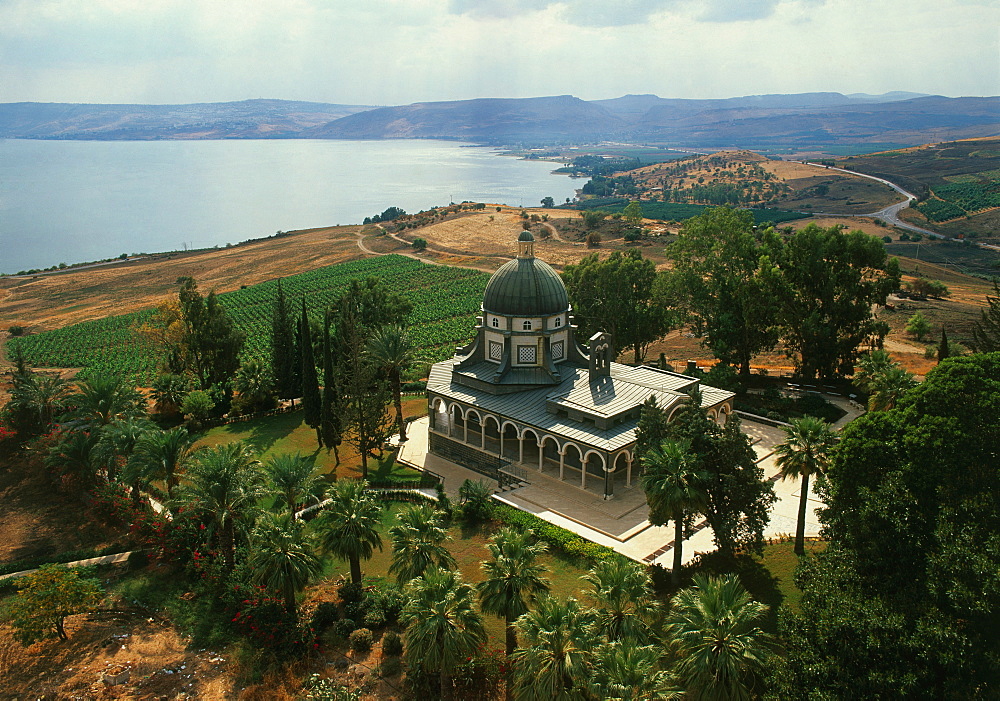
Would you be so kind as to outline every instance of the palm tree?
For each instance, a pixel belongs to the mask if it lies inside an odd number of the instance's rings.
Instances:
[[[446,569],[455,568],[455,559],[444,544],[450,538],[442,521],[442,515],[428,505],[410,507],[399,512],[397,517],[398,523],[389,529],[389,535],[392,542],[393,550],[389,573],[395,575],[398,583],[402,585],[421,575],[433,565]]]
[[[624,642],[611,642],[602,645],[596,650],[593,675],[591,679],[591,693],[594,698],[610,701],[665,701],[684,698],[684,691],[678,685],[672,673],[666,669],[662,659],[662,649],[654,645],[637,646]]]
[[[100,460],[96,448],[99,438],[99,434],[95,432],[75,431],[63,435],[57,443],[51,447],[44,461],[47,466],[57,470],[63,475],[68,475],[79,480],[85,485],[93,482],[99,470]]]
[[[872,392],[869,397],[869,411],[884,411],[894,408],[898,402],[907,392],[918,384],[914,378],[914,375],[898,365],[894,365],[882,373],[872,384]]]
[[[263,495],[263,475],[258,462],[247,445],[241,442],[235,442],[206,449],[197,455],[186,475],[188,482],[183,485],[181,497],[194,511],[209,519],[218,535],[227,568],[231,571],[235,564],[235,539],[237,527],[251,521],[259,500]]]
[[[475,654],[486,642],[487,636],[481,615],[473,608],[473,587],[462,580],[458,573],[432,566],[422,575],[411,580],[405,589],[408,600],[401,613],[400,620],[405,626],[405,652],[408,664],[430,671],[438,671],[442,698],[448,698],[450,674],[458,664]]]
[[[273,506],[275,510],[286,506],[290,512],[294,513],[297,505],[309,497],[321,502],[326,486],[325,481],[321,478],[319,470],[309,460],[298,453],[292,454],[285,453],[275,456],[265,464],[264,468],[276,496]]]
[[[164,373],[154,380],[150,395],[154,402],[154,411],[159,414],[169,416],[177,416],[180,412],[180,407],[184,397],[189,392],[190,381],[185,376],[169,373]]]
[[[804,554],[804,533],[810,475],[817,474],[824,474],[829,466],[832,450],[836,443],[836,436],[827,422],[811,416],[806,416],[792,421],[791,425],[783,428],[786,437],[784,442],[775,447],[776,464],[780,469],[782,479],[801,477],[799,505],[794,549],[797,554]]]
[[[318,519],[316,524],[322,548],[327,552],[349,561],[353,584],[361,585],[362,580],[360,559],[370,559],[376,547],[382,551],[382,540],[378,530],[381,523],[381,506],[365,489],[364,481],[340,480],[333,484],[330,496],[331,502]]]
[[[858,361],[858,369],[853,378],[854,384],[869,393],[873,391],[873,383],[888,369],[896,365],[887,351],[879,349],[860,357]]]
[[[399,325],[388,325],[377,330],[368,342],[367,349],[374,361],[389,377],[396,415],[396,422],[401,442],[406,440],[405,427],[401,403],[401,375],[413,360],[413,347],[405,328]]]
[[[109,482],[116,480],[119,468],[124,466],[134,451],[139,440],[150,431],[156,429],[155,425],[147,419],[129,418],[115,420],[109,424],[101,431],[100,436],[96,449],[98,457],[105,466]]]
[[[506,653],[509,658],[517,645],[515,620],[528,611],[528,603],[549,590],[549,581],[542,576],[547,569],[536,562],[537,557],[548,549],[544,543],[536,542],[532,530],[518,530],[511,527],[505,527],[496,532],[487,547],[493,559],[480,563],[486,578],[476,586],[481,609],[485,613],[504,618],[506,626]]]
[[[65,409],[70,391],[70,385],[60,377],[41,374],[27,371],[14,373],[10,398],[8,407],[16,428],[20,431],[27,430],[36,433],[44,432],[58,415]]]
[[[654,525],[664,525],[671,519],[675,525],[674,552],[672,580],[676,587],[679,583],[679,576],[682,563],[682,548],[684,536],[684,523],[686,518],[706,508],[708,496],[703,485],[707,482],[707,475],[697,467],[697,459],[690,451],[689,443],[666,440],[651,450],[642,458],[644,469],[642,480],[649,509],[649,522]]]
[[[254,583],[262,586],[271,591],[280,592],[284,599],[286,610],[293,615],[296,611],[296,594],[304,589],[306,585],[322,571],[322,561],[317,554],[314,539],[305,531],[304,524],[289,513],[278,515],[263,511],[250,538],[251,552],[247,562]]]
[[[166,431],[152,431],[139,438],[129,462],[128,469],[133,478],[149,482],[160,480],[165,482],[168,498],[172,500],[174,490],[178,480],[178,474],[184,470],[197,452],[194,447],[195,440],[182,425]]]
[[[767,606],[753,600],[733,573],[716,579],[700,573],[694,577],[694,586],[679,591],[673,600],[666,621],[666,631],[679,658],[675,670],[690,697],[696,699],[727,699],[743,701],[759,696],[772,640],[759,626],[767,611]]]
[[[108,374],[95,374],[87,379],[77,383],[77,393],[71,396],[70,400],[78,405],[73,417],[76,423],[91,428],[100,428],[106,426],[118,418],[137,417],[145,414],[145,400],[134,388],[128,385],[122,377]]]
[[[259,410],[266,410],[274,408],[275,404],[274,382],[269,368],[259,360],[251,358],[245,361],[233,377],[233,389],[237,392],[240,406],[246,413],[252,413]]]
[[[513,655],[516,699],[550,699],[554,701],[568,701],[588,698],[588,681],[592,672],[593,651],[599,643],[596,620],[593,612],[580,606],[572,596],[563,602],[547,595],[540,599],[536,608],[520,617],[515,624],[524,644]]]
[[[584,578],[592,588],[590,595],[597,605],[596,612],[599,630],[610,642],[627,641],[631,645],[651,642],[653,635],[649,624],[659,616],[660,608],[652,594],[652,584],[647,571],[634,562],[621,557],[598,562]]]

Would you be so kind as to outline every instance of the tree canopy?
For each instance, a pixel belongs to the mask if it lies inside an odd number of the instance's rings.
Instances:
[[[983,698],[995,696],[1000,672],[1000,641],[995,634],[1000,607],[1000,461],[1000,352],[945,359],[890,410],[870,413],[847,425],[829,470],[822,517],[831,545],[799,574],[797,581],[804,591],[801,615],[787,616],[782,625],[789,659],[777,677],[780,698]]]
[[[678,287],[697,333],[704,336],[704,343],[723,363],[738,367],[742,375],[750,375],[750,359],[759,353],[773,347],[778,339],[777,327],[778,301],[771,292],[775,270],[764,244],[765,234],[757,232],[751,212],[722,207],[708,209],[702,214],[685,221],[677,239],[668,250],[678,276]],[[769,231],[771,249],[777,246],[777,236]]]
[[[657,277],[655,264],[634,249],[625,254],[616,251],[603,261],[597,253],[588,255],[575,265],[568,265],[562,274],[582,337],[586,338],[598,331],[606,331],[611,335],[616,354],[626,349],[633,349],[635,362],[640,362],[648,344],[662,336],[672,326],[672,311],[653,300],[653,284]]]
[[[778,317],[784,342],[797,357],[798,370],[803,376],[827,378],[852,375],[861,345],[867,341],[880,341],[888,331],[887,326],[874,317],[872,305],[884,304],[890,292],[898,288],[900,277],[898,262],[888,257],[881,241],[860,231],[845,233],[840,225],[824,229],[811,224],[783,240],[771,237],[768,246],[777,268],[770,291],[780,303]]]
[[[722,552],[729,554],[738,548],[759,551],[764,545],[763,532],[770,518],[769,513],[775,497],[771,483],[764,480],[763,470],[756,462],[756,457],[748,438],[741,430],[738,417],[731,417],[723,428],[708,418],[706,412],[700,405],[700,396],[695,392],[693,399],[677,411],[668,431],[668,439],[686,442],[696,458],[695,465],[708,475],[702,486],[707,494],[706,506],[703,511],[713,531],[716,544]]]

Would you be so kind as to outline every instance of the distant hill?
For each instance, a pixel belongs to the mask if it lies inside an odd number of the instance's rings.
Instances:
[[[264,99],[256,99],[237,102],[189,104],[183,105],[114,105],[22,102],[0,104],[0,138],[79,139],[135,140],[163,139],[287,138],[300,136],[303,131],[372,107]]]
[[[419,103],[398,107],[386,107],[352,115],[310,131],[307,135],[322,138],[374,139],[391,138],[442,138],[492,142],[574,140],[601,138],[622,131],[627,123],[599,105],[568,95],[550,97],[515,99],[486,98],[460,101]]]
[[[655,95],[628,95],[614,99],[587,101],[568,95],[530,98],[490,98],[381,107],[269,100],[183,105],[94,105],[23,103],[0,104],[0,138],[101,139],[335,138],[343,139],[436,138],[495,144],[539,144],[632,141],[694,148],[853,145],[866,143],[915,145],[929,142],[1000,135],[1000,97],[972,97],[952,98],[897,92],[875,95],[824,92],[816,93],[762,95],[698,100],[661,98]]]
[[[737,146],[751,148],[780,144],[797,146],[872,143],[922,144],[930,141],[1000,135],[1000,98],[950,98],[938,96],[908,97],[894,92],[881,96],[846,96],[839,93],[810,93],[794,95],[764,95],[712,100],[663,99],[654,95],[627,95],[616,99],[586,102],[570,96],[523,99],[490,99],[416,104],[357,113],[308,132],[320,138],[430,138],[463,139],[491,143],[550,143],[559,141],[632,140],[695,147]]]

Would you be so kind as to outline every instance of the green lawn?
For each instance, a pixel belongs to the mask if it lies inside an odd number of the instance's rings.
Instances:
[[[304,424],[304,413],[296,411],[290,413],[264,417],[241,423],[235,423],[210,429],[198,441],[198,446],[210,447],[244,440],[257,451],[261,460],[265,461],[277,455],[297,452],[308,458],[330,476],[360,477],[360,459],[355,450],[345,441],[339,448],[341,463],[337,466],[333,452],[318,448],[315,430]],[[404,416],[418,416],[426,413],[426,399],[422,396],[404,398],[403,406]],[[397,465],[380,466],[369,460],[369,469],[384,477],[390,472],[397,476],[415,473]]]
[[[449,529],[450,541],[447,546],[457,561],[459,570],[467,582],[478,582],[484,580],[480,563],[489,557],[486,544],[492,534],[499,526],[491,523],[473,526],[454,524]],[[551,593],[560,598],[572,595],[580,597],[585,584],[581,578],[587,572],[567,558],[557,554],[547,553],[539,559],[549,570],[547,576],[551,583]],[[396,512],[409,505],[392,503],[383,511],[381,533],[384,545],[381,552],[376,550],[371,560],[362,563],[362,570],[366,578],[379,577],[388,578],[388,569],[391,559],[391,542],[388,535],[388,529],[395,521]],[[494,647],[504,647],[503,620],[490,616],[484,616],[490,639],[489,644]],[[338,560],[330,562],[324,572],[325,577],[335,579],[341,576],[349,577],[349,565]],[[321,584],[319,588],[329,585],[329,578],[327,583]]]

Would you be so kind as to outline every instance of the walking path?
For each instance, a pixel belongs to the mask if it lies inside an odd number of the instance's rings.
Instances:
[[[127,561],[129,556],[136,551],[129,551],[125,552],[112,554],[66,563],[56,563],[66,567],[83,567],[100,565],[115,564],[121,563]],[[12,578],[21,577],[36,572],[37,568],[6,574],[0,576],[0,581]]]
[[[674,528],[672,522],[666,526],[652,526],[648,521],[648,510],[641,485],[635,480],[630,488],[620,488],[612,499],[604,500],[602,496],[538,472],[536,467],[524,466],[530,484],[493,495],[496,500],[532,514],[644,564],[656,563],[668,568],[673,564]],[[753,447],[766,478],[773,482],[776,499],[764,536],[770,539],[795,533],[800,493],[800,479],[780,481],[773,448],[785,439],[781,428],[745,420],[741,426],[753,442]],[[428,416],[410,423],[409,439],[400,450],[399,461],[419,469],[430,470],[444,477],[444,489],[450,498],[458,498],[458,490],[465,479],[488,481],[484,476],[427,451]],[[716,549],[711,528],[703,520],[686,540],[682,559],[686,565],[699,553],[711,552]],[[806,537],[819,536],[820,524],[815,510],[823,505],[810,484],[809,507],[805,527]],[[838,430],[864,411],[844,397],[825,396],[829,400],[849,412],[833,426]]]

